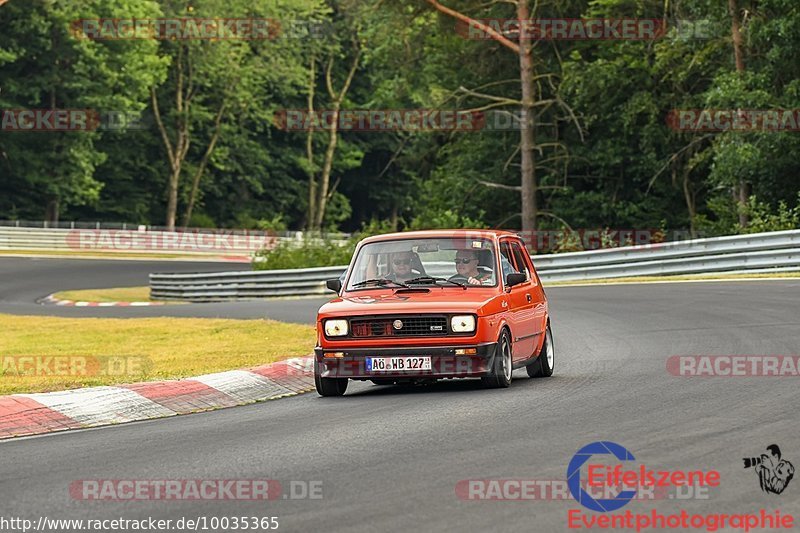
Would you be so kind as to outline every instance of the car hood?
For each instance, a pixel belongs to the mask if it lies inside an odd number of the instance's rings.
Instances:
[[[417,292],[369,291],[348,293],[325,304],[319,309],[319,313],[328,316],[427,313],[474,313],[480,315],[490,314],[487,309],[492,301],[498,297],[496,290],[487,288],[470,288],[466,290],[448,287],[436,287],[427,292]]]

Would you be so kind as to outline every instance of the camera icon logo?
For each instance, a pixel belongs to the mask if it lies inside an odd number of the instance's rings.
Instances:
[[[766,493],[775,494],[781,494],[789,484],[793,477],[795,469],[791,462],[782,458],[781,450],[777,444],[772,444],[766,447],[767,453],[763,454],[759,457],[753,457],[743,458],[744,468],[748,469],[752,468],[758,477],[761,490]]]

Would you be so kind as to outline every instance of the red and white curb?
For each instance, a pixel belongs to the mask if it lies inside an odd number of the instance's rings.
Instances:
[[[46,433],[64,430],[101,426],[177,415],[235,406],[301,394],[314,389],[313,358],[307,357],[290,359],[254,368],[203,375],[189,379],[139,383],[115,386],[105,386],[55,392],[0,396],[0,439]]]
[[[99,302],[77,301],[60,299],[51,294],[46,297],[41,299],[39,303],[47,305],[52,305],[74,307],[113,307],[128,306],[133,307],[156,306],[161,306],[166,304],[166,302],[153,302],[149,301],[137,302]]]

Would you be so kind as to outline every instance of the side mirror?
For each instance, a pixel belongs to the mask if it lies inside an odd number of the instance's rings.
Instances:
[[[342,287],[342,282],[341,280],[337,278],[338,279],[330,279],[326,281],[326,288],[338,294],[341,291]]]
[[[506,284],[509,288],[527,281],[527,276],[523,273],[511,273],[507,275]]]

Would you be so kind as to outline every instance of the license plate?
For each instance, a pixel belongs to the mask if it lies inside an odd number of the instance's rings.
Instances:
[[[432,370],[431,357],[409,356],[411,357],[366,357],[366,372],[388,372],[405,371],[428,370]]]

